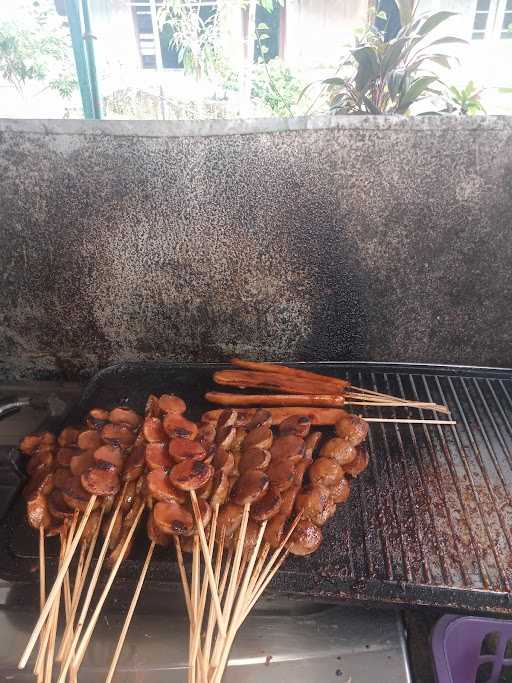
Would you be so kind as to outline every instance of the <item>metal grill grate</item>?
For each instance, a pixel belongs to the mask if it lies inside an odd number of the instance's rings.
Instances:
[[[355,385],[418,400],[447,404],[457,426],[438,426],[372,423],[369,436],[370,466],[354,484],[349,501],[325,527],[325,540],[318,552],[306,558],[290,558],[272,583],[273,589],[314,599],[369,601],[512,613],[512,371],[499,370],[355,363],[327,364],[305,366],[352,380]],[[195,417],[208,407],[201,398],[212,386],[211,376],[217,366],[162,363],[122,364],[99,374],[86,390],[73,416],[77,418],[94,405],[112,407],[122,400],[142,411],[147,394],[173,390],[197,408]],[[33,534],[25,528],[22,505],[14,509],[0,535],[1,574],[27,573],[37,548]],[[149,581],[178,581],[177,569],[169,551],[158,552],[149,575]],[[147,544],[143,532],[131,560],[123,564],[121,578],[133,579],[139,570]],[[367,416],[418,417],[418,411],[401,408],[365,408],[360,411]],[[435,416],[427,411],[419,415],[427,419]]]

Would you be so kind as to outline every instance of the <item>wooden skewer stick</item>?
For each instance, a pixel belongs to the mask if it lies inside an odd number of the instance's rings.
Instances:
[[[94,552],[101,529],[102,522],[105,511],[105,506],[101,507],[98,524],[88,550],[87,557],[80,576],[80,582],[77,593],[76,600],[74,600],[72,607],[71,619],[63,635],[60,649],[58,655],[57,661],[62,661],[68,656],[71,640],[74,636],[73,632],[74,622],[78,608],[81,596],[89,569],[92,562]],[[92,583],[95,587],[94,575]],[[101,568],[100,558],[98,562]]]
[[[245,504],[244,508],[235,551],[234,560],[231,569],[231,574],[225,601],[223,615],[224,615],[225,623],[229,623],[235,592],[243,550],[250,509],[250,504]],[[211,664],[213,668],[217,668],[220,661],[221,654],[223,650],[228,633],[222,633],[219,628]]]
[[[226,534],[226,528],[222,526],[220,540],[217,549],[215,571],[215,577],[219,595],[219,599],[222,600],[222,598],[227,577],[227,572],[224,573],[224,586],[221,585],[220,579]],[[213,632],[215,624],[213,603],[210,601],[206,635],[204,645],[204,660],[206,664],[209,662]],[[218,505],[216,507],[218,510]]]
[[[366,422],[373,423],[392,423],[415,424],[438,425],[457,425],[456,421],[452,420],[440,420],[418,419],[413,419],[381,418],[372,418],[362,417]]]
[[[111,571],[103,591],[99,599],[79,646],[73,661],[73,667],[78,670],[88,645],[102,609],[120,566],[124,558],[129,545],[145,507],[145,502],[139,506],[139,510],[122,546],[120,553]]]
[[[46,590],[45,567],[45,535],[44,526],[39,526],[39,563],[40,595],[40,612],[43,609],[45,601]],[[38,683],[42,683],[43,679],[43,674],[40,666],[36,665],[36,670],[33,672],[37,674],[37,679]],[[44,634],[41,634],[40,639],[40,645],[38,659],[38,663],[40,660],[44,638]]]
[[[30,638],[18,664],[18,669],[24,669],[46,620],[55,601],[60,592],[63,581],[88,519],[96,502],[96,496],[92,496],[83,515],[80,525],[71,545],[70,549],[62,564],[55,581],[46,601],[45,605],[33,630]]]
[[[235,609],[233,613],[227,638],[222,653],[219,666],[214,675],[212,683],[220,683],[235,636],[241,623],[240,616],[247,602],[247,588],[252,575],[267,522],[265,521],[260,528],[256,543],[252,551],[239,593]]]
[[[46,657],[46,661],[44,679],[45,683],[51,683],[52,679],[53,664],[59,614],[61,597],[60,590],[52,606],[48,626],[50,632]],[[63,564],[64,558],[68,550],[68,542],[73,530],[73,525],[66,536],[61,535],[61,546],[59,560],[59,569]],[[77,514],[74,518],[77,519]]]
[[[270,550],[270,546],[267,542],[263,548],[261,552],[260,557],[256,566],[253,572],[248,588],[248,593],[251,594],[263,568],[264,563],[267,557]]]
[[[211,596],[217,615],[217,621],[219,630],[224,636],[226,633],[226,622],[224,618],[217,590],[213,568],[211,562],[204,528],[195,490],[191,490],[190,493],[194,515],[199,535],[200,542],[210,587]]]
[[[75,633],[73,639],[65,657],[59,676],[58,683],[64,683],[67,672],[74,658],[74,652],[81,634],[96,587],[97,583],[109,544],[113,529],[121,508],[127,485],[126,483],[120,496],[116,507],[110,521],[96,564],[95,569],[91,578],[77,624]]]
[[[184,564],[182,551],[179,536],[175,535],[173,537],[176,549],[177,559],[179,571],[183,589],[189,621],[191,624],[193,620],[192,604],[189,585]]]
[[[206,570],[205,570],[202,583],[197,618],[195,626],[194,637],[192,643],[192,651],[191,655],[194,661],[195,661],[198,656],[198,652],[200,643],[200,638],[204,612],[206,603],[208,584],[208,576]],[[213,553],[219,508],[216,504],[212,517],[209,534],[209,551],[210,561],[213,561]],[[216,591],[217,589],[218,579],[215,577]],[[206,673],[203,666],[203,674],[206,675]]]
[[[263,582],[253,596],[243,612],[240,624],[244,621],[270,582],[282,565],[288,556],[289,550],[287,549],[274,567],[266,576]]]
[[[113,677],[116,669],[117,665],[124,643],[142,588],[153,554],[156,545],[154,541],[150,545],[146,557],[129,609],[119,638],[116,647],[110,667],[104,683],[111,683]]]
[[[266,578],[272,569],[284,547],[285,547],[302,516],[302,511],[300,511],[294,519],[286,535],[272,555],[269,561],[261,573],[253,589],[253,595],[257,592],[263,584]]]
[[[191,582],[191,599],[193,619],[190,625],[189,634],[189,650],[188,673],[188,679],[189,683],[196,683],[196,675],[195,658],[192,657],[192,651],[195,634],[198,627],[198,612],[199,598],[198,594],[199,588],[200,566],[200,546],[198,537],[196,534],[193,539],[192,579]]]
[[[69,568],[65,575],[63,583],[64,593],[64,599],[66,622],[68,624],[71,608],[71,593]],[[67,536],[66,547],[66,555],[69,549],[73,540],[79,515],[79,511],[75,510]]]

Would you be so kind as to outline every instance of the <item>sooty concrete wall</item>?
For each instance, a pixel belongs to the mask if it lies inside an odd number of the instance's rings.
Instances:
[[[0,268],[2,287],[0,318],[0,372],[10,378],[61,373],[69,377],[123,359],[223,360],[233,354],[269,359],[360,359],[440,362],[512,366],[512,224],[512,120],[436,118],[406,120],[370,117],[241,123],[217,122],[170,124],[61,121],[0,121]]]

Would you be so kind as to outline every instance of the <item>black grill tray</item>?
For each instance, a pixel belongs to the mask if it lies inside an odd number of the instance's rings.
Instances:
[[[448,404],[457,427],[445,427],[417,425],[371,424],[369,441],[370,467],[353,485],[350,498],[323,530],[325,539],[319,551],[306,558],[289,558],[268,589],[311,600],[345,600],[402,605],[425,605],[453,609],[512,614],[512,370],[357,363],[296,364],[338,377],[348,377],[354,384],[405,397]],[[212,373],[224,364],[122,363],[99,372],[88,385],[65,423],[79,422],[92,406],[111,408],[122,403],[142,412],[148,393],[174,392],[182,396],[192,408],[188,413],[193,419],[212,406],[204,402],[203,393],[213,388]],[[26,526],[22,501],[18,497],[0,526],[0,577],[12,581],[37,581],[37,535]],[[172,550],[158,549],[148,574],[149,582],[178,587],[180,581]],[[140,570],[147,546],[145,531],[141,526],[131,558],[123,563],[118,576],[121,583],[131,586]],[[359,409],[364,415],[378,417],[422,417],[418,411],[388,408]],[[48,540],[48,556],[56,556],[57,544]],[[423,418],[435,418],[431,412],[425,412]]]

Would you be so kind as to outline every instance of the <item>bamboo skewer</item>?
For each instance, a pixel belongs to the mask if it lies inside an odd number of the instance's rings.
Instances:
[[[59,591],[57,597],[52,606],[48,624],[49,638],[48,642],[44,678],[45,683],[51,683],[52,679],[55,646],[61,597],[61,591]],[[64,559],[68,551],[68,546],[69,536],[72,536],[72,526],[65,537],[61,536],[61,548],[59,558],[59,571],[62,566]],[[75,521],[78,515],[75,515]]]
[[[74,652],[79,640],[98,580],[105,556],[107,552],[110,539],[117,517],[120,511],[127,485],[126,483],[114,512],[111,518],[96,564],[82,607],[74,636],[70,646],[64,658],[64,662],[61,668],[58,683],[64,683],[67,672],[74,658]]]
[[[208,584],[208,576],[206,570],[205,570],[202,583],[197,618],[197,622],[195,628],[194,637],[192,643],[192,650],[191,655],[194,662],[198,656],[198,652],[200,643],[200,638],[204,612],[206,603]],[[210,534],[208,550],[209,550],[210,562],[213,560],[213,554],[217,524],[217,519],[219,510],[219,506],[216,504],[212,517],[209,534]],[[217,592],[218,579],[215,575],[215,583]],[[203,674],[206,674],[204,667],[202,667]]]
[[[198,608],[199,598],[198,594],[199,586],[200,560],[200,548],[198,538],[196,534],[193,539],[193,553],[192,568],[191,591],[191,599],[193,619],[191,622],[191,627],[189,633],[189,650],[188,673],[188,679],[189,683],[196,683],[196,675],[195,658],[192,657],[192,648],[196,630],[198,627]]]
[[[190,623],[192,623],[193,619],[191,596],[187,578],[179,536],[173,536],[176,549],[178,565],[181,580],[183,589],[187,611]]]
[[[73,661],[73,667],[78,670],[90,640],[100,614],[107,597],[110,589],[120,567],[139,521],[145,507],[145,503],[142,503],[132,525],[129,530],[118,557],[111,571],[103,591],[99,599],[85,632],[79,645]]]
[[[402,419],[394,418],[372,418],[362,417],[366,422],[373,423],[392,423],[415,424],[438,425],[457,425],[456,421],[452,420],[440,420],[418,419],[412,419],[406,418]]]
[[[58,595],[60,595],[60,590],[65,576],[88,519],[96,501],[96,496],[92,496],[83,515],[80,525],[71,545],[70,549],[65,558],[42,611],[20,660],[18,665],[18,669],[24,669],[26,664],[53,605]]]
[[[156,545],[154,541],[150,545],[146,557],[129,609],[119,638],[116,647],[105,682],[106,683],[111,683],[113,677],[116,669],[117,665],[124,643],[142,588],[153,554]]]
[[[105,508],[106,507],[102,506],[96,530],[88,550],[87,556],[80,578],[80,582],[77,593],[76,600],[72,607],[71,619],[63,635],[60,649],[58,655],[57,661],[62,661],[68,656],[71,640],[74,636],[73,630],[74,622],[82,593],[90,566],[92,562],[94,552],[101,529]],[[96,584],[95,575],[93,575],[91,583],[93,591]],[[101,568],[102,560],[101,555],[98,559],[97,567]],[[107,537],[110,539],[110,535]]]
[[[39,526],[39,563],[40,595],[40,612],[43,609],[45,601],[46,589],[45,566],[45,537],[44,526]],[[44,634],[41,634],[39,652],[38,658],[34,672],[37,674],[37,679],[38,683],[42,683],[43,679],[43,675],[41,671],[41,668],[38,664],[42,655],[42,651],[44,639]]]
[[[226,533],[225,527],[223,527],[221,531],[221,535],[217,550],[215,572],[215,577],[220,600],[222,600],[225,585],[227,577],[227,572],[224,572],[223,581],[220,580]],[[204,647],[204,659],[205,663],[209,662],[213,632],[215,626],[214,615],[214,610],[213,603],[210,602],[209,612]],[[228,561],[226,561],[226,565],[228,565]]]
[[[217,621],[220,632],[224,635],[226,634],[226,624],[218,596],[216,583],[208,549],[208,547],[201,515],[195,490],[191,490],[190,495],[195,519],[197,527],[206,569],[210,586],[211,596],[217,615]]]

